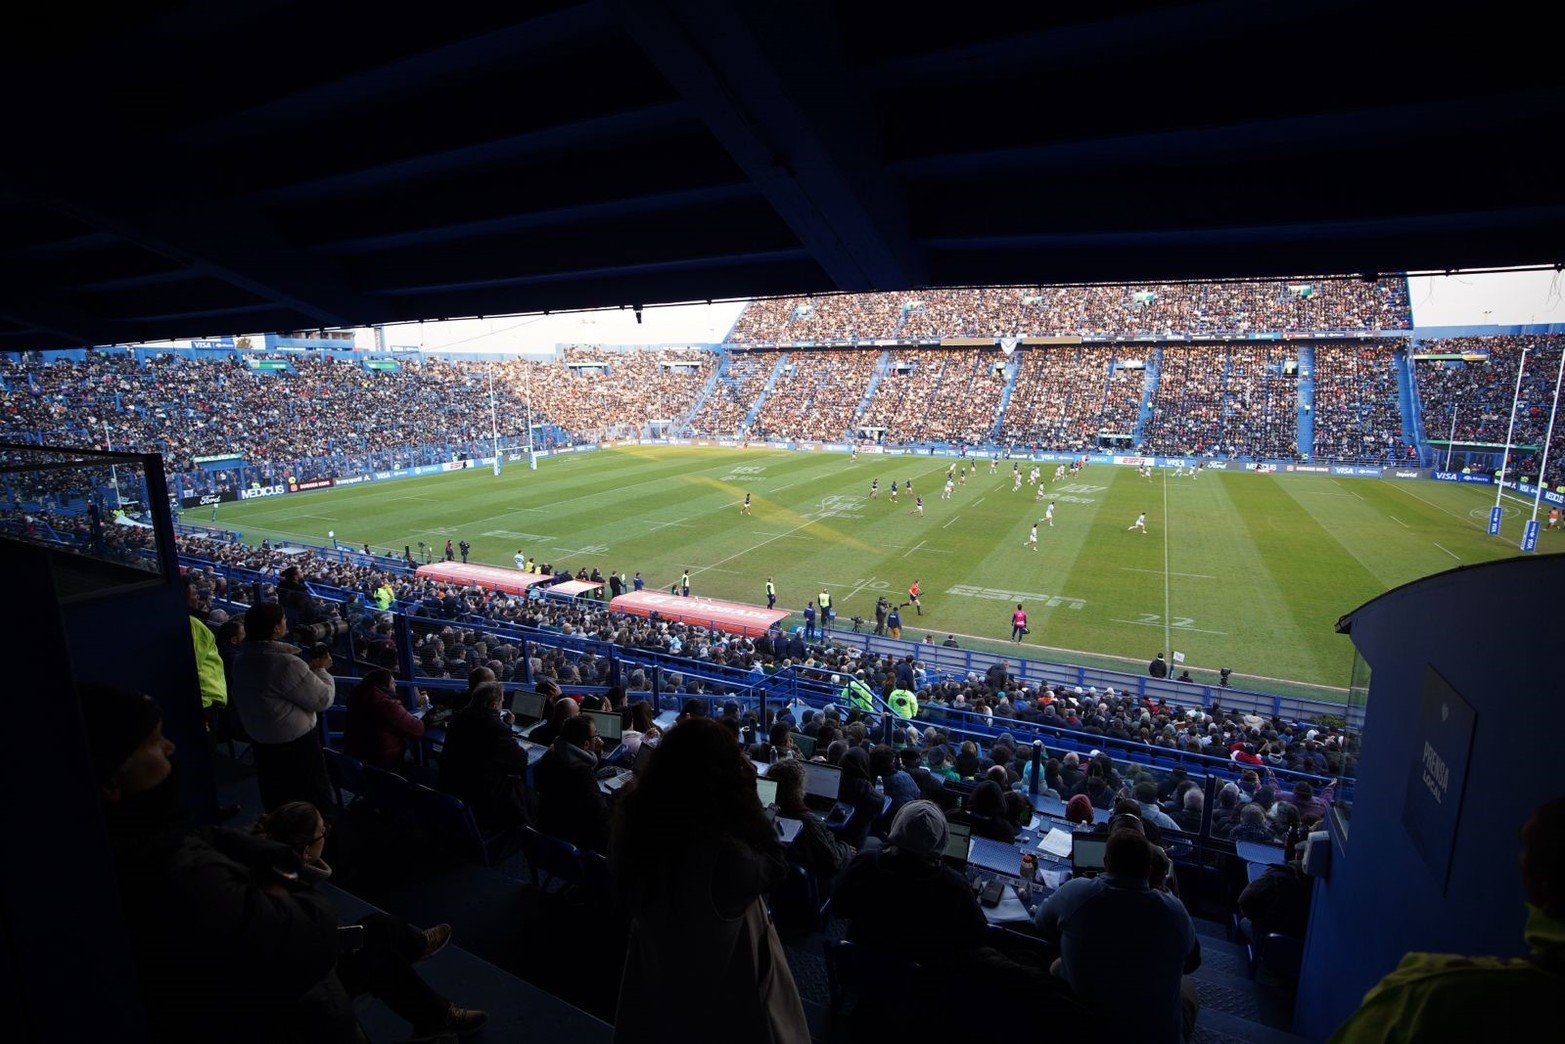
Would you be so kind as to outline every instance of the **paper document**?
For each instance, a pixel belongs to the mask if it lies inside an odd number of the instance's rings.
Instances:
[[[1031,920],[1027,909],[1017,897],[1012,886],[1007,886],[998,905],[992,908],[984,907],[983,911],[988,922],[992,924],[1011,922],[1021,922]]]
[[[801,831],[803,825],[801,820],[781,817],[777,817],[774,821],[778,828],[780,841],[785,844],[791,844],[797,837]]]
[[[1069,858],[1072,851],[1072,837],[1071,833],[1058,828],[1051,828],[1048,834],[1039,842],[1037,847],[1041,851],[1060,858]]]

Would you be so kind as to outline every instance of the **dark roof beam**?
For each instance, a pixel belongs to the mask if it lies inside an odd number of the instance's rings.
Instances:
[[[368,71],[292,93],[280,99],[249,108],[189,129],[179,140],[198,145],[238,142],[281,133],[296,127],[349,119],[356,112],[424,92],[430,82],[450,83],[481,75],[502,64],[524,63],[544,57],[566,45],[588,39],[604,30],[603,13],[596,4],[579,4],[485,34],[379,65]]]
[[[883,290],[922,284],[925,262],[906,226],[898,188],[883,176],[878,155],[878,138],[861,91],[847,70],[834,29],[814,6],[733,5],[722,0],[609,0],[607,5],[638,44],[767,199],[839,289],[860,291]]]

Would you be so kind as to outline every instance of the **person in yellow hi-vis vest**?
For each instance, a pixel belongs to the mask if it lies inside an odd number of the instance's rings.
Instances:
[[[901,687],[893,689],[888,698],[888,705],[893,712],[900,717],[909,719],[916,718],[918,714],[918,702],[915,694],[909,690]]]
[[[829,629],[835,615],[831,607],[831,596],[829,591],[823,588],[818,599],[818,603],[820,610],[820,625],[823,632]]]
[[[858,710],[868,713],[874,712],[873,691],[859,678],[850,677],[842,691],[841,696],[842,700]]]

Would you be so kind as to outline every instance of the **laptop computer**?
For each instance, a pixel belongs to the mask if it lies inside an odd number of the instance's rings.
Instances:
[[[1010,877],[1021,877],[1022,853],[1014,844],[976,836],[971,838],[967,861],[968,865],[987,871]]]
[[[815,745],[815,738],[794,731],[789,735],[794,745],[805,759],[813,756]]]
[[[621,715],[617,712],[583,711],[583,715],[593,720],[596,724],[598,734],[606,745],[618,744],[622,736],[623,728]]]
[[[967,865],[971,835],[971,826],[965,823],[947,822],[948,836],[947,843],[942,856],[942,862],[960,871]]]
[[[1104,853],[1109,835],[1092,832],[1077,832],[1072,835],[1071,869],[1073,877],[1092,877],[1104,871]]]
[[[808,806],[817,809],[829,808],[837,803],[841,782],[841,769],[835,766],[809,762],[801,762],[806,774],[805,783],[805,801]]]
[[[777,781],[761,778],[757,778],[756,783],[757,794],[763,808],[776,804]]]
[[[643,740],[639,746],[632,767],[633,772],[640,774],[650,760],[657,745]]]
[[[543,694],[534,692],[517,692],[513,694],[511,706],[512,713],[520,724],[534,723],[542,719],[547,700]]]

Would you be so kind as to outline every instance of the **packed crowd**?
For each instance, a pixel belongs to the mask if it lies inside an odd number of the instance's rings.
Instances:
[[[1283,375],[1283,365],[1292,349],[1237,345],[1218,348],[1185,348],[1164,351],[1158,385],[1141,441],[1146,452],[1161,453],[1297,458],[1297,391],[1295,379]]]
[[[840,440],[851,426],[871,380],[879,355],[872,351],[793,352],[760,407],[750,431],[754,438],[797,438],[813,441]]]
[[[846,438],[854,426],[884,428],[890,444],[920,441],[981,445],[996,436],[1013,446],[1078,450],[1097,448],[1100,435],[1139,432],[1143,451],[1392,462],[1409,459],[1398,393],[1399,347],[1385,342],[1315,345],[1315,372],[1285,376],[1282,366],[1299,345],[1249,342],[1214,346],[1022,346],[1008,355],[997,348],[811,349],[739,351],[726,356],[695,348],[624,351],[571,347],[561,361],[409,359],[394,371],[366,370],[359,361],[290,354],[286,372],[252,373],[240,356],[191,359],[164,353],[98,353],[48,362],[0,355],[0,435],[23,441],[162,453],[180,495],[450,461],[492,452],[491,423],[510,447],[522,446],[530,417],[539,444],[643,435],[658,421],[675,431],[823,441]],[[1521,349],[1530,347],[1512,442],[1541,448],[1564,335],[1448,339],[1424,343],[1417,352],[1482,353],[1488,362],[1417,361],[1414,370],[1426,437],[1442,440],[1455,424],[1456,443],[1504,443]],[[1314,445],[1298,448],[1298,381],[1315,382]],[[1147,372],[1131,364],[1161,359],[1155,390],[1141,426]],[[243,467],[197,466],[195,456],[242,455]],[[1542,451],[1524,448],[1514,457],[1524,475],[1536,473]],[[1562,461],[1563,426],[1549,460]],[[1006,377],[1014,371],[1015,382],[1006,401]],[[711,381],[724,358],[728,371]]]
[[[1393,347],[1378,342],[1367,346],[1318,345],[1315,349],[1314,396],[1315,455],[1337,460],[1373,462],[1417,459],[1416,448],[1404,442]]]
[[[1459,449],[1464,442],[1504,446],[1508,433],[1513,446],[1534,447],[1513,451],[1513,471],[1535,478],[1542,463],[1542,446],[1548,429],[1565,334],[1534,335],[1504,335],[1442,339],[1418,343],[1413,350],[1415,354],[1486,355],[1486,363],[1455,360],[1415,360],[1414,371],[1426,439],[1435,440],[1453,439]],[[1565,474],[1565,423],[1556,420],[1553,441],[1549,448],[1547,485],[1557,485]],[[1521,368],[1523,349],[1527,350],[1525,370]],[[1511,426],[1513,399],[1516,404],[1513,430]]]
[[[1004,358],[996,351],[971,348],[899,350],[891,353],[890,364],[912,364],[910,372],[883,374],[861,424],[884,428],[887,443],[934,441],[971,445],[988,441],[1004,390],[1004,374],[995,371]]]
[[[953,337],[1059,336],[1164,336],[1174,334],[1240,334],[1263,331],[1303,332],[1313,330],[1387,331],[1411,329],[1411,307],[1405,278],[1367,282],[1360,280],[1308,280],[1107,286],[975,288],[776,299],[753,302],[740,317],[729,337],[733,344],[838,343],[888,338],[919,340]]]
[[[726,367],[722,369],[712,392],[689,420],[689,428],[697,435],[715,435],[736,436],[740,433],[752,407],[759,398],[770,376],[777,357],[771,353],[734,352],[729,355]]]
[[[1116,352],[1112,347],[1079,345],[1069,347],[1021,348],[1015,355],[1019,368],[1013,394],[1002,419],[1002,438],[1011,444],[1049,446],[1072,450],[1096,449],[1105,394]]]
[[[1099,737],[1189,753],[1229,755],[1237,743],[1256,766],[1328,775],[1352,774],[1352,765],[1326,755],[1349,753],[1336,734],[1305,736],[1308,727],[1212,708],[1208,711],[1146,702],[1109,690],[1036,687],[1020,684],[1005,660],[987,673],[943,678],[912,654],[901,657],[871,653],[855,645],[805,639],[796,633],[741,637],[690,624],[611,612],[605,605],[583,600],[522,599],[313,557],[183,537],[179,550],[191,558],[256,571],[267,577],[259,588],[229,589],[221,571],[195,565],[191,572],[204,606],[215,598],[243,604],[275,597],[281,571],[297,566],[303,583],[333,589],[344,602],[315,601],[312,620],[340,617],[350,624],[357,657],[385,667],[394,623],[387,608],[406,613],[412,630],[416,676],[461,680],[477,667],[488,667],[502,683],[545,678],[566,686],[609,684],[609,662],[600,650],[610,644],[634,658],[635,650],[691,661],[688,670],[664,669],[658,687],[668,696],[730,693],[791,666],[844,691],[845,702],[855,681],[884,697],[900,688],[915,693],[919,719],[928,723],[967,721],[988,728],[1009,727],[1030,745],[1033,726],[1058,727],[1091,741]],[[633,670],[624,682],[633,693],[651,690],[651,667]],[[584,577],[602,573],[577,566]]]

